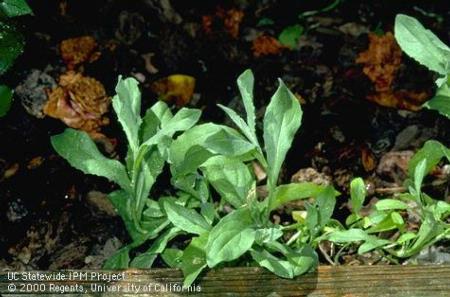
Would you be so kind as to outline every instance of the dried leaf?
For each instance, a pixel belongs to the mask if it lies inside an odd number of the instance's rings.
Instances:
[[[394,36],[390,31],[384,35],[380,36],[373,33],[369,33],[369,48],[365,51],[359,54],[356,63],[363,64],[363,73],[374,83],[375,93],[367,95],[367,99],[378,104],[383,106],[411,110],[415,111],[420,109],[421,105],[428,97],[427,92],[418,92],[402,90],[393,90],[393,84],[397,72],[401,64],[402,51],[396,42]]]
[[[225,10],[222,8],[217,8],[217,9],[214,15],[208,15],[202,16],[202,27],[205,33],[209,34],[213,33],[213,25],[216,20],[220,21],[228,34],[233,38],[237,38],[239,34],[240,23],[241,23],[244,17],[244,12],[238,9],[234,9]]]
[[[376,166],[376,162],[375,157],[368,147],[363,147],[361,150],[361,161],[364,168],[366,172],[369,172],[374,170]]]
[[[264,56],[269,55],[274,55],[278,54],[287,47],[282,46],[276,38],[270,36],[264,35],[262,35],[253,40],[252,48],[253,54],[256,57]]]
[[[358,58],[356,59],[356,63],[364,64],[363,71],[375,85],[375,90],[378,92],[388,91],[390,90],[397,71],[401,64],[401,59],[402,53],[400,48],[396,42],[393,33],[389,32],[384,35],[380,36],[373,33],[369,33],[369,48],[365,51],[359,54]]]
[[[92,62],[99,58],[100,53],[95,51],[97,47],[97,44],[94,38],[90,36],[83,36],[79,37],[67,39],[61,42],[60,47],[61,55],[64,61],[67,65],[69,70],[73,70],[76,66],[85,62]]]
[[[161,99],[165,101],[174,102],[179,106],[183,106],[187,104],[191,101],[194,92],[195,84],[195,78],[191,76],[180,74],[175,74],[161,79],[153,83],[151,87],[154,92],[159,95]]]
[[[226,11],[220,10],[219,9],[217,15],[221,18],[223,18],[224,24],[225,29],[231,37],[236,38],[238,37],[240,24],[241,23],[244,16],[244,12],[236,9],[231,9]]]
[[[102,84],[93,78],[81,76],[82,74],[70,71],[60,76],[59,81],[59,86],[51,90],[48,94],[49,99],[44,107],[44,113],[54,118],[58,118],[72,128],[83,130],[94,136],[99,133],[101,126],[107,125],[109,121],[104,115],[107,111],[111,101],[110,97],[108,97]]]

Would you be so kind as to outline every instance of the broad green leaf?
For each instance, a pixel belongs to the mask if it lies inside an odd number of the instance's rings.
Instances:
[[[13,93],[11,89],[8,86],[4,85],[0,85],[0,117],[2,117],[6,115],[10,108],[12,104],[13,97]]]
[[[363,254],[378,248],[382,247],[391,243],[389,240],[383,239],[379,239],[375,237],[369,237],[358,249],[358,254]]]
[[[404,52],[417,61],[429,69],[442,75],[446,75],[449,69],[448,68],[450,49],[434,34],[429,30],[425,29],[419,21],[412,17],[406,15],[400,14],[396,16],[395,23],[395,36],[397,41]]]
[[[320,192],[316,199],[316,202],[317,208],[319,212],[319,228],[323,228],[329,221],[330,220],[334,210],[336,202],[335,193],[335,189],[331,186],[327,186],[324,191]]]
[[[118,161],[104,157],[99,151],[95,144],[85,132],[79,131],[72,129],[66,129],[64,133],[51,137],[51,143],[56,152],[68,161],[70,165],[82,171],[87,174],[91,174],[108,178],[110,180],[118,184],[124,189],[128,191],[130,190],[130,182],[124,166]]]
[[[294,271],[293,264],[288,261],[279,259],[264,249],[256,249],[250,251],[252,257],[260,266],[265,268],[280,277],[285,278],[294,278]]]
[[[279,238],[283,236],[283,232],[281,226],[279,225],[275,225],[273,226],[274,227],[257,229],[256,231],[255,238],[255,242],[260,245],[262,245],[265,243],[273,242],[279,239]]]
[[[241,156],[246,154],[250,152],[255,149],[255,145],[251,143],[246,140],[235,131],[229,128],[227,129],[223,129],[212,135],[205,140],[203,146],[212,152],[220,154],[227,156]]]
[[[172,136],[175,133],[181,131],[185,131],[189,129],[195,125],[198,121],[201,115],[201,110],[197,109],[187,108],[183,108],[177,112],[173,117],[162,125],[162,130],[164,134]]]
[[[142,232],[138,230],[132,216],[133,210],[131,205],[132,203],[132,198],[128,192],[121,190],[117,191],[112,192],[108,195],[108,199],[109,199],[124,222],[126,228],[129,234],[134,241],[140,240],[143,236]]]
[[[361,178],[356,178],[351,181],[350,186],[351,201],[352,211],[353,213],[358,214],[362,207],[366,196],[366,190],[364,180]]]
[[[253,228],[253,223],[249,209],[243,207],[242,209],[236,210],[226,216],[211,230],[206,247],[206,253],[208,266],[212,268],[213,267],[220,263],[237,259],[251,248],[255,240],[255,231]]]
[[[0,21],[1,42],[0,43],[0,75],[4,73],[11,67],[18,56],[23,52],[24,44],[25,44],[24,39],[21,33],[17,31],[15,27],[11,24]]]
[[[299,38],[300,38],[304,31],[304,27],[298,24],[295,25],[286,27],[283,30],[280,34],[278,38],[281,44],[290,48],[294,48],[298,47]]]
[[[238,115],[235,111],[227,107],[220,104],[217,105],[222,109],[241,131],[247,138],[249,140],[256,146],[259,148],[259,144],[255,135],[247,124],[242,118],[242,117]]]
[[[167,248],[161,253],[161,257],[166,264],[171,268],[181,268],[181,263],[182,259],[183,251],[175,248]]]
[[[208,223],[208,224],[212,225],[214,221],[214,219],[218,216],[215,208],[214,203],[208,202],[206,202],[201,204],[201,214],[205,219]]]
[[[269,251],[280,253],[283,254],[291,265],[292,273],[293,276],[297,276],[303,274],[307,272],[311,269],[318,264],[318,259],[317,255],[313,249],[309,245],[305,244],[297,248],[292,248],[287,245],[283,244],[279,242],[270,242],[265,245]]]
[[[170,109],[166,103],[158,100],[151,108],[151,109],[160,121],[162,127],[164,127],[169,121],[169,120],[173,118],[173,115]]]
[[[151,108],[147,110],[145,115],[142,120],[142,123],[139,129],[139,136],[140,142],[144,142],[149,139],[156,134],[159,128],[161,123],[159,119],[152,109]]]
[[[436,110],[437,111],[448,118],[450,118],[450,97],[439,95],[438,95],[433,97],[433,98],[426,102],[424,106],[432,110]]]
[[[272,199],[269,209],[273,210],[291,201],[310,198],[313,197],[317,197],[321,192],[325,190],[326,186],[318,185],[314,183],[308,182],[302,183],[293,183],[289,184],[281,185],[275,188],[274,195],[274,199]],[[334,196],[338,196],[340,193],[334,190]]]
[[[154,241],[149,249],[145,252],[135,257],[130,263],[130,267],[144,269],[148,269],[152,267],[154,261],[158,255],[163,252],[167,245],[169,241],[179,235],[181,230],[177,227],[173,227],[165,232],[161,235]]]
[[[206,178],[220,195],[226,201],[236,208],[238,208],[245,204],[249,193],[255,180],[249,168],[239,160],[229,158],[222,156],[217,156],[211,158],[202,165],[202,169]]]
[[[404,222],[402,218],[399,214],[395,212],[391,212],[390,214],[385,216],[381,221],[375,224],[367,230],[365,231],[368,233],[377,233],[392,230],[401,228],[404,224]]]
[[[174,177],[182,176],[191,173],[197,172],[198,168],[210,158],[216,154],[211,152],[202,146],[198,145],[194,145],[187,151],[184,160],[179,164],[174,164],[173,168],[172,173]]]
[[[406,209],[408,208],[408,205],[402,201],[394,199],[382,199],[375,204],[375,209],[380,211],[387,210]]]
[[[437,141],[429,140],[424,145],[420,150],[416,152],[416,153],[410,161],[408,167],[408,173],[411,178],[414,177],[416,168],[422,160],[426,159],[425,175],[427,174],[439,163],[441,159],[445,156],[449,159],[450,155],[449,150],[443,145]]]
[[[106,261],[103,265],[103,269],[116,270],[121,269],[125,269],[129,267],[130,258],[129,255],[130,250],[130,246],[125,246],[108,259]]]
[[[249,69],[247,69],[238,77],[237,82],[238,86],[243,102],[246,113],[246,117],[247,121],[246,122],[249,129],[249,133],[253,136],[248,139],[256,141],[255,145],[257,144],[255,128],[255,117],[256,119],[254,101],[253,97],[254,79],[253,72]]]
[[[196,210],[186,208],[177,204],[171,200],[168,199],[163,201],[164,208],[167,214],[168,219],[177,227],[187,232],[200,235],[204,233],[210,231],[211,227],[202,216],[195,211]]]
[[[423,249],[432,244],[441,233],[446,232],[442,224],[434,219],[433,214],[425,212],[425,217],[421,225],[417,234],[416,240],[408,248],[404,249],[403,248],[396,252],[396,256],[404,258],[405,257],[410,257],[419,253]]]
[[[360,229],[349,229],[347,230],[339,230],[331,232],[327,237],[328,240],[333,242],[340,243],[344,243],[360,241],[366,241],[369,236],[364,230]]]
[[[169,158],[170,162],[176,167],[183,162],[188,151],[194,146],[202,146],[209,137],[223,129],[223,126],[211,123],[207,123],[196,126],[188,130],[174,140],[170,148]]]
[[[137,151],[139,144],[139,128],[142,122],[140,114],[141,108],[141,94],[139,89],[137,80],[130,78],[123,79],[119,75],[119,80],[115,89],[117,94],[114,96],[112,101],[114,109],[118,117],[118,119],[127,137],[130,146],[133,151]]]
[[[268,165],[268,182],[269,190],[273,190],[277,183],[278,177],[282,164],[291,145],[295,135],[301,123],[302,113],[298,100],[289,90],[285,85],[281,79],[279,81],[279,87],[267,107],[264,118],[264,139]]]
[[[154,200],[150,199],[147,199],[146,204],[146,208],[143,214],[147,217],[150,218],[154,218],[163,217],[164,215],[164,214],[158,202]]]
[[[198,237],[194,237],[184,251],[181,259],[181,263],[180,268],[182,269],[184,277],[183,287],[188,287],[194,282],[197,277],[201,272],[207,265],[206,261],[205,246],[207,242],[208,238],[208,233],[205,233]]]
[[[1,1],[0,2],[0,12],[7,17],[12,18],[10,17],[15,17],[30,14],[32,14],[32,11],[25,0],[3,0]]]
[[[416,238],[417,236],[418,235],[412,232],[406,232],[399,237],[396,242],[399,244],[403,244],[412,240]]]
[[[435,96],[425,103],[423,106],[429,109],[438,111],[441,114],[447,117],[448,118],[450,118],[450,87],[448,83],[449,82],[442,84],[437,90]]]

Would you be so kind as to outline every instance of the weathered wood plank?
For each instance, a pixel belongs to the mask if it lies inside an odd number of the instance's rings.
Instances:
[[[0,272],[0,293],[4,296],[23,296],[38,295],[37,291],[28,291],[34,284],[38,284],[37,290],[44,289],[47,296],[62,296],[54,290],[65,285],[82,286],[86,294],[69,294],[64,296],[136,296],[188,296],[206,296],[211,297],[220,296],[269,297],[286,296],[290,297],[299,296],[321,297],[356,296],[360,297],[382,296],[409,297],[450,296],[450,265],[430,265],[426,266],[321,266],[316,272],[307,274],[292,280],[281,279],[261,268],[228,268],[210,271],[201,278],[197,287],[192,287],[190,292],[180,292],[182,280],[182,275],[180,271],[172,269],[130,270],[125,271],[123,280],[112,282],[99,281],[94,277],[89,277],[64,281],[59,280],[43,281],[24,280],[20,275],[16,275],[17,281],[7,279],[13,277],[5,272]],[[99,289],[116,289],[120,287],[122,293],[112,292],[99,292]],[[102,273],[106,276],[119,272],[97,271],[90,271],[89,273]],[[78,271],[65,271],[59,273],[69,277]],[[139,292],[130,290],[137,287],[141,288]],[[15,290],[15,294],[11,294],[11,284]],[[49,274],[46,272],[32,272],[36,274]],[[123,293],[128,289],[129,293]],[[143,290],[149,291],[143,294]]]

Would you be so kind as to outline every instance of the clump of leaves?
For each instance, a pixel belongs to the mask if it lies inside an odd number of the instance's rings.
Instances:
[[[18,30],[12,19],[13,18],[33,13],[25,0],[2,0],[0,3],[0,74],[3,74],[13,63],[16,58],[22,53],[24,45],[23,35]]]
[[[449,161],[450,151],[437,141],[428,141],[415,155],[409,163],[409,179],[404,182],[408,192],[392,197],[382,199],[375,203],[369,211],[361,212],[366,196],[365,184],[361,178],[354,179],[351,183],[351,193],[350,204],[352,208],[352,213],[346,220],[347,229],[338,225],[333,228],[329,228],[326,233],[322,235],[321,240],[328,240],[342,246],[346,247],[357,244],[359,255],[376,249],[392,261],[396,262],[398,258],[406,258],[416,255],[425,248],[441,240],[450,238],[450,226],[447,221],[450,216],[450,204],[444,201],[434,199],[422,191],[422,184],[425,177],[444,157]]]
[[[407,15],[399,14],[395,20],[395,38],[404,52],[412,58],[432,71],[436,72],[439,76],[436,82],[438,88],[435,96],[423,105],[426,107],[437,111],[450,119],[450,83],[449,79],[450,67],[450,48],[445,44],[433,33],[429,30],[425,29],[423,25],[416,19]]]
[[[13,18],[33,13],[25,0],[1,0],[0,3],[0,75],[4,74],[11,66],[17,57],[22,53],[24,45],[24,40],[22,34],[18,31],[13,19]],[[4,85],[0,84],[0,117],[4,116],[8,111],[12,102],[12,92],[10,88]]]
[[[240,130],[212,123],[196,124],[201,114],[200,110],[184,108],[174,115],[165,103],[159,101],[141,117],[139,88],[134,78],[120,79],[116,88],[117,94],[113,100],[113,107],[124,130],[128,141],[128,152],[125,164],[104,157],[84,132],[68,129],[63,134],[52,137],[52,143],[56,151],[74,167],[86,173],[103,176],[118,184],[122,188],[108,195],[124,222],[133,241],[106,262],[105,268],[124,268],[129,267],[150,268],[158,255],[170,266],[181,268],[185,276],[185,285],[190,285],[204,268],[223,265],[236,260],[258,264],[283,277],[291,278],[308,271],[317,265],[317,256],[312,245],[314,240],[330,219],[335,203],[336,193],[333,188],[308,183],[277,185],[281,167],[301,122],[302,112],[297,99],[281,81],[266,110],[263,126],[264,146],[261,146],[256,130],[253,90],[254,80],[252,72],[248,70],[237,79],[246,113],[244,118],[231,109],[220,106]],[[288,240],[293,230],[273,223],[270,219],[270,212],[291,200],[317,197],[316,202],[308,207],[308,236],[302,241]],[[152,197],[151,190],[165,163],[169,164],[173,189],[169,189],[167,197]],[[256,179],[251,168],[251,161],[259,162],[267,173],[267,197],[260,197],[256,188]],[[130,260],[130,251],[146,242],[150,243],[149,249]],[[188,235],[191,239],[186,246],[171,245],[173,239],[180,235]]]

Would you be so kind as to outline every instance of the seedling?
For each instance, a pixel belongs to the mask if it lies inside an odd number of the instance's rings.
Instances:
[[[121,189],[109,194],[109,198],[124,221],[132,241],[106,262],[105,268],[124,268],[129,267],[150,268],[158,254],[169,266],[182,268],[185,278],[185,285],[191,284],[202,270],[208,267],[215,267],[240,258],[244,261],[252,260],[280,276],[291,278],[310,270],[317,264],[317,255],[308,242],[286,242],[282,235],[291,229],[272,224],[269,212],[292,200],[318,196],[315,208],[317,216],[308,219],[308,226],[313,229],[309,242],[325,226],[333,211],[336,193],[333,189],[308,183],[300,184],[277,185],[281,166],[301,122],[302,112],[297,99],[280,80],[278,89],[273,96],[264,116],[263,148],[257,136],[253,98],[254,77],[251,71],[246,71],[237,79],[246,113],[245,119],[229,108],[220,106],[238,127],[240,132],[230,127],[209,123],[196,125],[201,112],[195,109],[182,109],[174,115],[165,103],[158,102],[148,110],[142,119],[140,113],[140,95],[136,81],[131,78],[119,81],[113,101],[113,107],[124,130],[128,141],[128,152],[125,164],[104,157],[85,132],[68,129],[62,134],[52,137],[52,143],[56,151],[74,167],[86,173],[105,177],[119,185]],[[151,199],[151,189],[165,162],[169,163],[173,188],[167,191],[173,195]],[[268,198],[258,197],[256,189],[256,179],[250,167],[250,161],[259,162],[268,174],[267,184]],[[190,235],[192,239],[184,249],[166,248],[174,237],[182,234]],[[150,249],[130,260],[130,251],[150,240]]]

